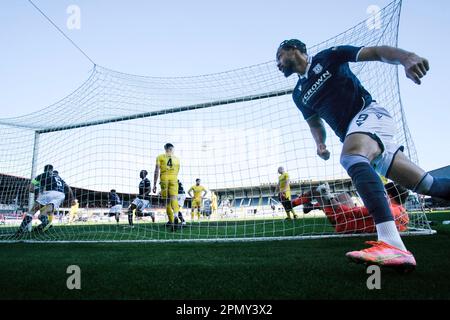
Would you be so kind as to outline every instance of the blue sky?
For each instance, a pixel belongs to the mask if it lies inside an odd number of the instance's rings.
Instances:
[[[390,1],[349,0],[340,2],[328,0],[306,1],[175,1],[165,2],[161,1],[51,0],[35,0],[36,4],[45,12],[99,65],[128,73],[158,76],[176,76],[208,74],[265,62],[274,58],[275,50],[281,40],[296,37],[311,45],[327,39],[367,18],[366,8],[370,5],[386,6]],[[15,117],[38,110],[64,97],[76,88],[87,78],[92,65],[77,51],[25,0],[9,0],[0,3],[0,35],[3,45],[0,55],[1,88],[0,103],[0,118]],[[442,0],[424,1],[405,0],[403,4],[399,41],[401,47],[427,57],[430,61],[431,70],[421,86],[416,86],[401,74],[401,93],[409,127],[417,149],[421,166],[428,170],[450,164],[449,133],[450,107],[445,97],[447,77],[450,63],[446,53],[450,50],[448,41],[444,41],[450,33],[450,2]],[[81,30],[66,29],[67,7],[74,4],[81,8]]]

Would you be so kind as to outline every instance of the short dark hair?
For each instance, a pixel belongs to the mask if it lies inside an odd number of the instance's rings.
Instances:
[[[111,189],[110,191],[111,193],[115,193],[117,191],[115,189]]]
[[[401,205],[405,203],[409,195],[409,193],[408,189],[398,184],[396,184],[392,182],[386,184],[385,187],[387,193],[393,201],[394,201],[398,204],[402,204]]]
[[[196,182],[201,180],[202,179],[198,178],[195,180]]]
[[[53,165],[49,164],[47,165],[45,165],[44,168],[44,172],[52,171],[53,169]]]
[[[170,143],[166,143],[168,144],[165,144],[164,149],[166,150],[170,148],[174,148],[174,145]]]
[[[278,50],[283,49],[297,49],[302,53],[306,54],[307,53],[307,49],[305,44],[301,41],[297,39],[291,39],[289,40],[284,40],[279,46]]]
[[[140,174],[144,174],[146,177],[148,175],[148,171],[146,170],[142,170],[141,169]]]
[[[56,175],[60,174],[59,173],[57,170],[53,170],[53,174]]]

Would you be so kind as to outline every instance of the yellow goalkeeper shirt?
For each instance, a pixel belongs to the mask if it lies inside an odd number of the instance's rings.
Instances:
[[[279,176],[279,182],[280,192],[289,192],[290,190],[290,186],[288,182],[289,178],[287,171]]]

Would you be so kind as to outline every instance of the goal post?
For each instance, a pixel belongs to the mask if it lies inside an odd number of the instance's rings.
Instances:
[[[335,196],[345,198],[348,205],[357,206],[363,205],[351,181],[338,162],[342,145],[330,128],[326,127],[331,158],[327,163],[316,157],[315,145],[308,127],[290,97],[297,79],[285,79],[277,69],[274,60],[257,65],[214,74],[189,77],[151,77],[126,74],[97,65],[84,83],[70,95],[41,111],[20,117],[0,120],[0,241],[18,241],[13,235],[23,217],[31,208],[35,195],[27,193],[30,182],[48,164],[52,164],[64,181],[72,187],[79,204],[79,208],[72,208],[67,198],[53,217],[53,228],[44,233],[26,233],[19,241],[63,242],[132,241],[249,241],[327,237],[345,237],[365,234],[366,228],[356,228],[351,232],[338,230],[334,221],[319,207],[309,208],[317,199],[295,208],[297,219],[286,220],[285,208],[277,195],[278,167],[284,167],[289,174],[293,198],[316,189],[326,182]],[[175,154],[181,161],[179,178],[187,193],[198,177],[207,191],[199,214],[192,209],[192,200],[188,196],[181,211],[187,223],[174,232],[166,226],[165,202],[159,194],[160,188],[148,198],[148,205],[135,216],[135,228],[128,229],[128,209],[137,196],[141,170],[147,170],[152,184],[156,157],[164,152],[163,146],[169,142],[175,145]],[[396,123],[397,143],[404,145],[406,153],[416,164],[418,159],[408,128],[400,97],[397,66],[378,63],[351,64],[352,70],[378,101],[390,111]],[[313,54],[330,47],[342,44],[369,46],[382,44],[396,46],[402,1],[396,0],[378,13],[379,26],[373,27],[364,21],[336,36],[309,48],[308,52]],[[403,234],[432,234],[418,197],[411,193],[404,203],[408,224]],[[112,211],[109,195],[111,188],[116,190],[122,204],[118,224]],[[33,220],[33,226],[39,225],[38,212]],[[355,214],[354,221],[363,219]]]

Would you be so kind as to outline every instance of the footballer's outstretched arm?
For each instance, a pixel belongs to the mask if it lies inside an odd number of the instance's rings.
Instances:
[[[368,47],[362,48],[358,56],[358,61],[378,61],[396,65],[404,65],[406,76],[418,85],[422,84],[420,79],[424,77],[430,69],[428,60],[417,55],[417,54],[393,47],[387,46],[378,46],[374,47]]]
[[[310,128],[310,130],[314,139],[316,143],[317,149],[317,153],[319,157],[327,161],[330,157],[330,153],[327,149],[325,142],[326,142],[326,132],[323,121],[322,120],[318,115],[315,115],[307,120],[307,122]]]

